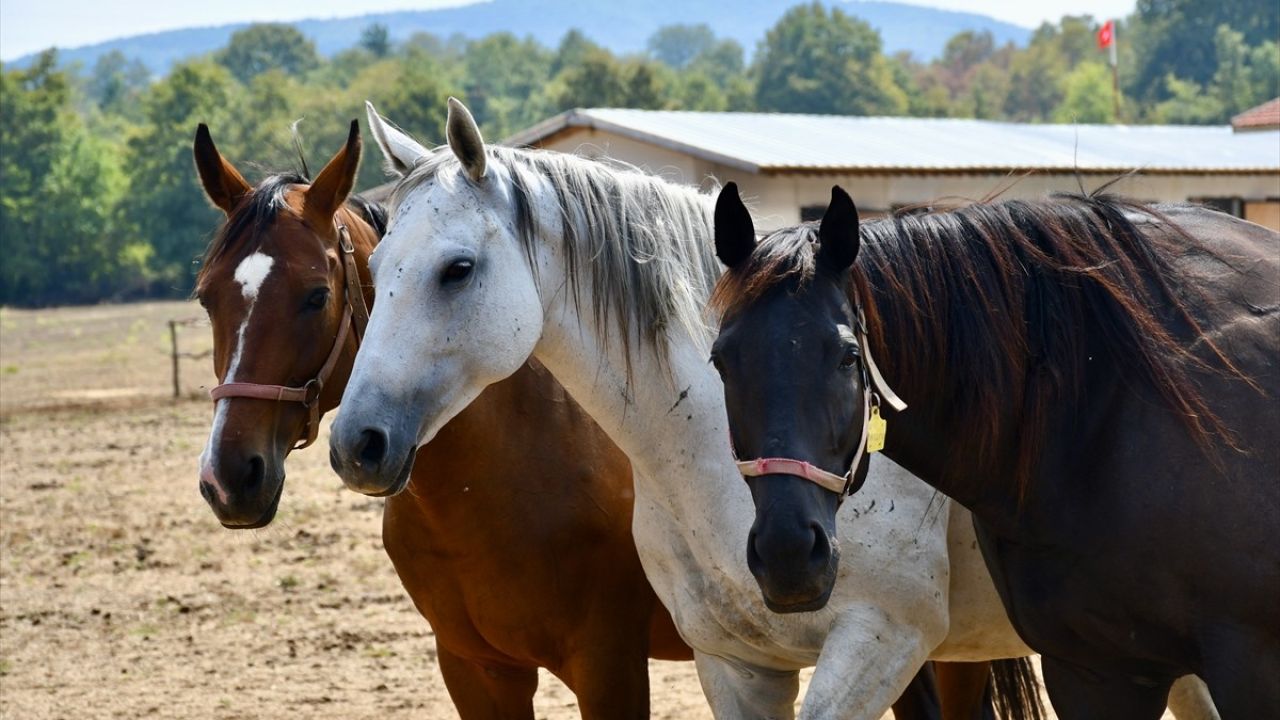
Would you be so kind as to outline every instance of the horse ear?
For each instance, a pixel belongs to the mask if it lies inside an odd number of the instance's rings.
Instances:
[[[717,257],[729,268],[735,268],[750,256],[756,245],[754,226],[749,212],[741,199],[736,183],[730,181],[721,190],[717,199],[714,215],[714,238]]]
[[[486,159],[483,139],[475,120],[469,110],[457,98],[452,97],[448,99],[447,137],[449,146],[462,164],[469,177],[477,183],[484,177],[486,170]]]
[[[832,187],[832,198],[821,222],[818,233],[820,247],[817,256],[818,262],[829,269],[839,273],[849,269],[855,261],[859,248],[859,225],[858,214],[855,204],[847,192],[837,185]]]
[[[358,121],[353,119],[350,125],[349,134],[345,145],[328,162],[306,191],[304,197],[305,212],[314,217],[328,222],[347,199],[354,185],[361,157],[362,143]]]
[[[429,150],[392,125],[379,115],[372,103],[366,101],[367,116],[374,139],[385,159],[384,167],[388,173],[403,177],[411,171],[415,165],[430,154]]]
[[[216,147],[206,124],[200,123],[197,129],[193,150],[195,164],[206,194],[211,201],[226,214],[230,214],[242,198],[253,190],[231,163],[222,157]]]

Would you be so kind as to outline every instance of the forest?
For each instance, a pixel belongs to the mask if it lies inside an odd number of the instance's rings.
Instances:
[[[52,49],[24,69],[0,68],[0,243],[0,304],[30,306],[186,296],[220,214],[203,198],[189,150],[197,123],[208,123],[221,150],[255,180],[273,171],[301,170],[304,156],[314,170],[342,143],[349,120],[363,117],[366,98],[400,126],[427,142],[442,142],[446,98],[463,98],[493,141],[568,109],[590,107],[977,118],[1036,123],[1224,124],[1236,113],[1280,95],[1280,15],[1269,0],[1139,0],[1133,14],[1117,20],[1120,103],[1114,103],[1108,54],[1096,44],[1101,19],[1073,15],[1037,28],[1026,46],[997,46],[989,33],[967,32],[951,37],[941,57],[925,63],[905,53],[886,55],[876,30],[847,11],[817,3],[794,6],[749,50],[704,25],[668,25],[650,36],[645,53],[619,56],[572,29],[552,48],[505,32],[476,39],[419,34],[395,44],[382,24],[364,27],[356,47],[325,59],[308,38],[288,24],[259,24],[240,31],[218,52],[181,62],[161,78],[119,52],[102,56],[92,67],[62,64]],[[386,181],[374,150],[361,166],[360,189]]]

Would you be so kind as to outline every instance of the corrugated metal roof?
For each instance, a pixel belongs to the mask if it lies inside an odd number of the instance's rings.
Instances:
[[[1230,126],[1152,126],[1023,124],[982,120],[633,110],[629,109],[585,109],[565,112],[507,139],[508,144],[533,145],[571,128],[587,127],[608,131],[749,172],[872,172],[895,171],[946,172],[1038,170],[1096,172],[1124,172],[1134,169],[1152,173],[1206,173],[1280,172],[1280,132],[1233,133]]]

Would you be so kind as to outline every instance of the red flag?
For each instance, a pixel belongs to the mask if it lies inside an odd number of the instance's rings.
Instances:
[[[1102,25],[1098,32],[1097,39],[1098,45],[1100,49],[1104,49],[1112,45],[1114,41],[1114,20],[1109,20]]]

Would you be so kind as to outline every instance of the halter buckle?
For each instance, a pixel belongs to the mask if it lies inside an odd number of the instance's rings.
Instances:
[[[300,402],[305,408],[311,408],[313,404],[318,402],[323,388],[323,381],[319,376],[308,381],[302,388],[303,392],[303,396]]]

